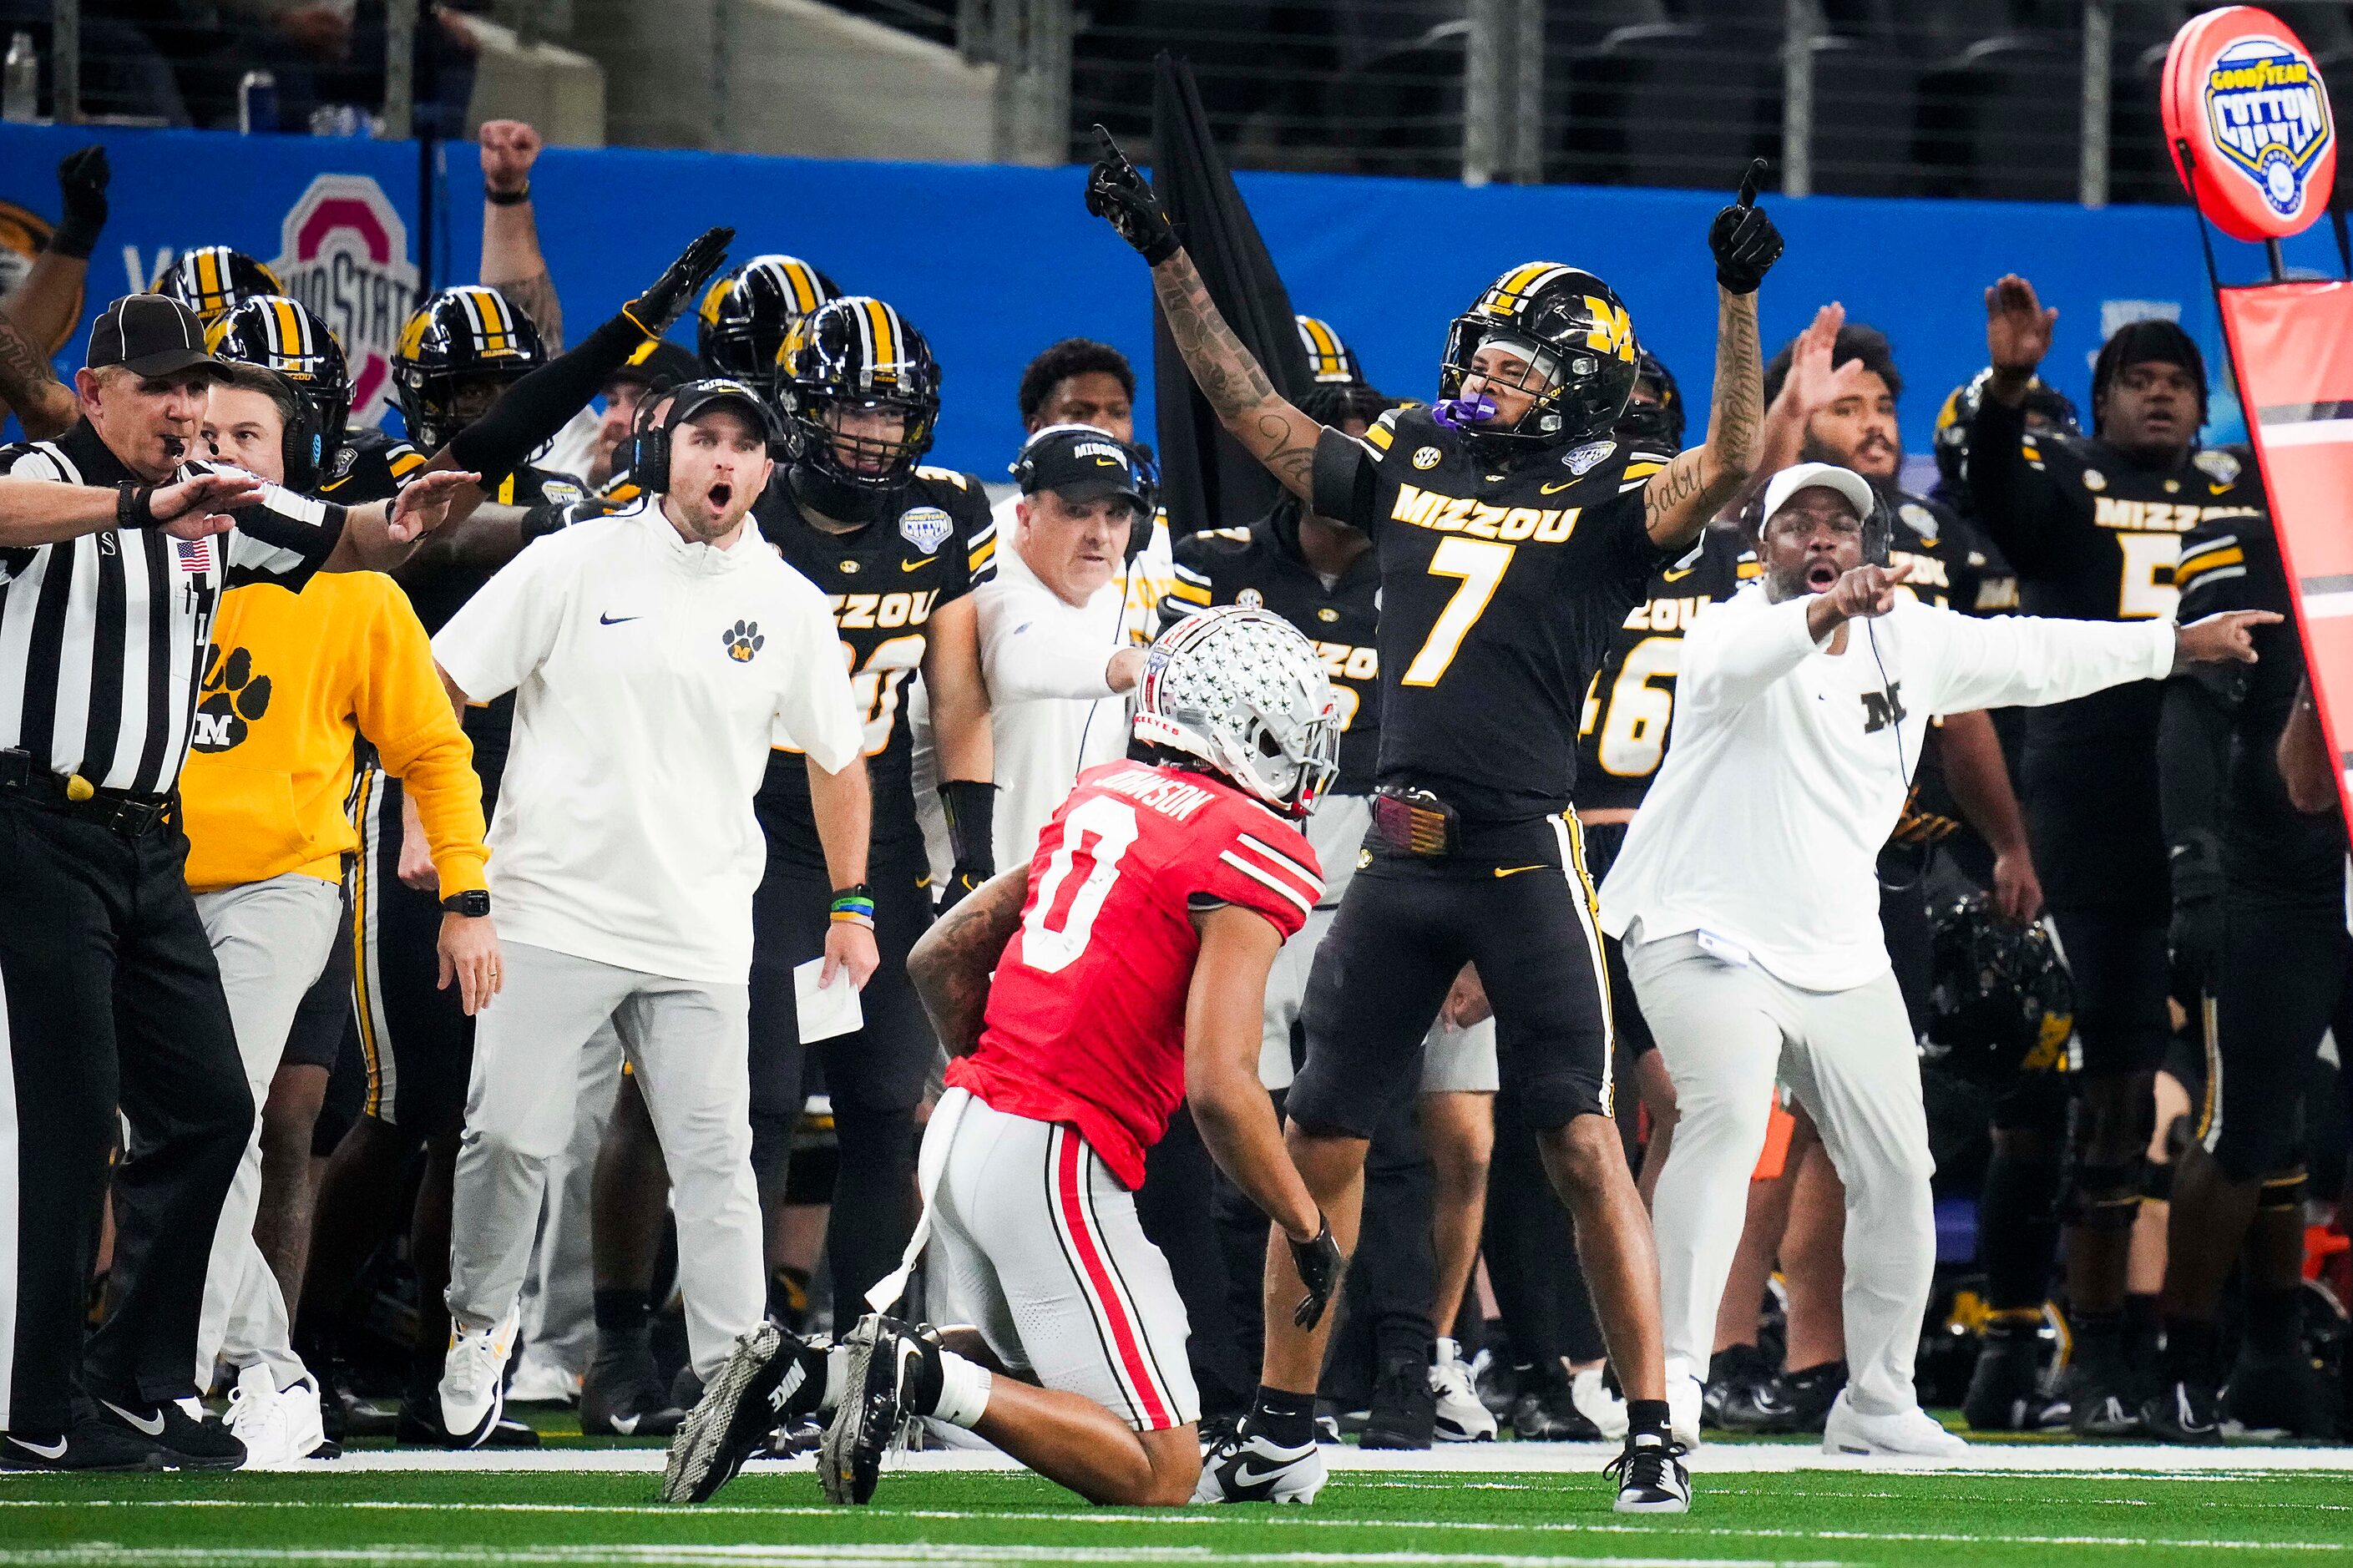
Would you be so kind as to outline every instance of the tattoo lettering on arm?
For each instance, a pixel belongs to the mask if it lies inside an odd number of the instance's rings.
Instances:
[[[1194,380],[1226,428],[1290,490],[1309,499],[1314,449],[1324,427],[1277,394],[1261,364],[1223,320],[1188,256],[1182,251],[1153,269],[1155,294],[1179,353]]]
[[[1029,868],[1026,864],[998,875],[939,919],[915,945],[908,958],[908,972],[940,1041],[951,1056],[968,1056],[976,1048],[984,1023],[991,973],[1018,926],[1028,890]]]
[[[58,381],[49,361],[27,341],[19,328],[5,312],[0,312],[0,399],[15,411],[28,436],[43,439],[60,434],[72,426],[79,412],[75,394]]]
[[[1703,447],[1683,454],[1651,478],[1645,490],[1645,527],[1655,544],[1675,550],[1688,544],[1719,507],[1737,491],[1755,468],[1763,444],[1764,407],[1761,357],[1755,297],[1720,289],[1718,338],[1709,433]]]

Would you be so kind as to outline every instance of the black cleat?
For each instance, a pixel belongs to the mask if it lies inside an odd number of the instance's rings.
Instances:
[[[1831,1410],[1848,1381],[1847,1364],[1841,1360],[1779,1374],[1773,1382],[1775,1402],[1788,1424],[1775,1430],[1795,1433],[1823,1434]]]
[[[165,1458],[154,1441],[113,1422],[84,1417],[65,1434],[42,1435],[28,1431],[0,1435],[0,1469],[58,1472],[106,1472],[161,1470],[166,1468]]]
[[[136,1404],[125,1405],[100,1397],[96,1421],[147,1441],[160,1453],[164,1469],[233,1469],[243,1466],[248,1456],[243,1444],[221,1422],[189,1413],[187,1405],[204,1408],[192,1397],[184,1402],[167,1401],[158,1405]]]
[[[2242,1352],[2221,1394],[2220,1408],[2225,1435],[2263,1439],[2326,1438],[2334,1433],[2337,1415],[2306,1357],[2300,1356],[2256,1359]]]
[[[1776,1373],[1755,1344],[1735,1344],[1712,1356],[1702,1398],[1702,1425],[1704,1428],[1761,1431],[1783,1429],[1754,1422],[1770,1417],[1770,1409],[1759,1406],[1759,1393],[1771,1385]],[[1732,1420],[1746,1420],[1752,1424],[1734,1426],[1726,1419],[1728,1408],[1736,1412]],[[1768,1397],[1763,1404],[1768,1408],[1773,1403]]]
[[[808,1346],[774,1323],[765,1322],[738,1337],[732,1356],[676,1433],[666,1465],[661,1496],[666,1501],[700,1503],[708,1500],[738,1473],[744,1462],[764,1448],[776,1452],[773,1435],[799,1426],[817,1409],[825,1391],[824,1351]]]
[[[1520,1441],[1600,1441],[1603,1436],[1597,1425],[1575,1405],[1572,1388],[1565,1383],[1554,1387],[1536,1386],[1520,1394],[1510,1414],[1510,1425]]]
[[[1620,1484],[1614,1511],[1651,1513],[1687,1513],[1691,1490],[1681,1447],[1661,1434],[1644,1432],[1630,1435],[1621,1454],[1605,1468]]]
[[[881,1458],[916,1407],[916,1381],[927,1353],[935,1360],[937,1352],[902,1322],[871,1313],[860,1320],[844,1342],[849,1358],[839,1404],[820,1444],[818,1471],[825,1495],[832,1502],[862,1505],[870,1500],[877,1484]]]
[[[1384,1370],[1374,1391],[1359,1447],[1376,1449],[1429,1449],[1435,1440],[1436,1407],[1425,1364],[1398,1361]]]
[[[680,1431],[686,1411],[673,1403],[660,1383],[649,1348],[641,1336],[599,1334],[596,1353],[583,1381],[580,1408],[584,1436],[670,1436]]]
[[[1985,1329],[1962,1408],[1965,1423],[1977,1431],[2034,1431],[2065,1427],[2070,1413],[2068,1403],[2048,1393],[2042,1367],[2041,1323],[2039,1320],[2019,1327],[1997,1322]]]
[[[2223,1440],[2220,1395],[2213,1386],[2180,1380],[2168,1384],[2163,1391],[2142,1403],[2141,1418],[2148,1436],[2158,1442],[2176,1445],[2219,1446]]]
[[[2071,1428],[2078,1437],[2102,1442],[2118,1442],[2146,1436],[2129,1372],[2121,1356],[2095,1355],[2078,1363],[2072,1372],[2068,1386]]]

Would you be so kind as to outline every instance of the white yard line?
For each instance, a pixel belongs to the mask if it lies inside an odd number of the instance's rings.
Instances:
[[[1845,1568],[1838,1560],[1647,1556],[1578,1557],[1421,1552],[1224,1552],[1203,1547],[1080,1548],[1029,1545],[785,1544],[703,1545],[619,1544],[512,1549],[386,1545],[346,1548],[128,1548],[105,1542],[69,1547],[0,1551],[0,1564],[9,1568],[78,1568],[136,1563],[201,1568],[247,1563],[288,1564],[365,1563],[428,1564],[452,1562],[563,1568],[794,1568],[811,1563],[855,1563],[865,1568],[990,1568],[998,1564],[1206,1563],[1324,1568],[1415,1568],[1443,1564],[1464,1568]]]

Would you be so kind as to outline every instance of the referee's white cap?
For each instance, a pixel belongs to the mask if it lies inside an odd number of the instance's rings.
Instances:
[[[1763,510],[1764,528],[1768,528],[1773,518],[1798,492],[1810,488],[1827,488],[1852,502],[1858,519],[1868,520],[1875,507],[1875,495],[1867,480],[1851,469],[1825,462],[1807,462],[1792,466],[1773,476],[1767,488]]]

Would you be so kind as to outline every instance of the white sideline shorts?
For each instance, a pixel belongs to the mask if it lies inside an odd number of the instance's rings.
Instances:
[[[962,1089],[951,1089],[930,1121],[922,1158],[930,1192],[928,1274],[938,1298],[935,1321],[974,1325],[1007,1368],[1031,1372],[1045,1387],[1080,1394],[1105,1406],[1138,1431],[1159,1431],[1197,1422],[1200,1407],[1187,1353],[1189,1323],[1167,1262],[1141,1229],[1132,1195],[1072,1128],[1000,1112]],[[955,1099],[966,1101],[958,1114],[945,1115]]]

